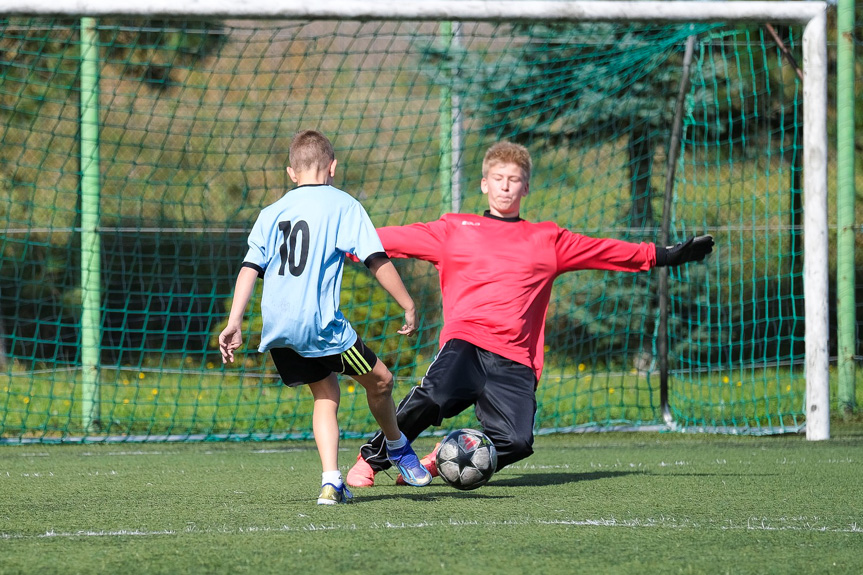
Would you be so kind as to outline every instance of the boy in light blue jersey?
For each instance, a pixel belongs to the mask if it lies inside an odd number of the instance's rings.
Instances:
[[[388,457],[398,468],[410,485],[425,486],[432,480],[398,427],[392,394],[393,376],[386,366],[367,348],[339,309],[341,281],[346,253],[364,262],[378,281],[405,311],[405,323],[398,333],[409,336],[416,332],[416,306],[382,247],[374,226],[361,204],[350,195],[332,186],[336,165],[332,143],[320,132],[309,130],[299,132],[291,142],[289,176],[298,186],[261,211],[248,238],[249,248],[239,274],[227,326],[218,337],[223,363],[233,362],[235,352],[242,343],[242,319],[257,277],[263,277],[262,312],[263,327],[259,352],[269,352],[284,383],[289,386],[308,385],[314,397],[313,431],[323,467],[322,486],[318,504],[346,503],[352,499],[338,468],[339,430],[337,416],[340,394],[337,372],[352,377],[365,388],[370,411],[385,434]]]

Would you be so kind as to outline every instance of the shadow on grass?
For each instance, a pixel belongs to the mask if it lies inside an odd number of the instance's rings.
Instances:
[[[535,487],[561,485],[580,482],[615,478],[635,474],[644,475],[644,471],[599,471],[590,473],[577,473],[557,472],[533,473],[516,476],[508,476],[498,479],[493,477],[488,486],[496,488],[500,487],[509,488],[531,486]],[[491,500],[500,499],[509,499],[513,496],[495,494],[482,488],[470,491],[461,491],[454,488],[450,488],[441,483],[436,483],[428,487],[410,491],[405,491],[403,496],[418,501],[432,501],[445,498],[451,499],[468,498],[472,500],[483,499]],[[363,496],[362,490],[355,490],[355,496],[358,491],[363,500],[391,499],[392,495]]]
[[[463,491],[440,484],[418,490],[404,491],[399,490],[397,494],[390,493],[373,495],[366,495],[365,491],[354,491],[354,504],[376,501],[391,500],[395,498],[421,502],[432,502],[447,499],[493,500],[512,499],[512,495],[498,495],[490,494],[482,488],[470,491]]]
[[[588,473],[570,473],[564,472],[552,473],[548,472],[544,473],[531,473],[513,477],[509,476],[499,479],[492,479],[491,485],[498,487],[548,486],[555,485],[562,485],[572,483],[596,480],[615,478],[635,474],[644,475],[645,471],[599,471]]]
[[[397,498],[420,502],[432,502],[445,499],[496,500],[512,499],[513,495],[497,494],[485,488],[468,491],[462,491],[446,486],[439,478],[431,486],[420,488],[401,487],[394,489],[388,488],[384,491],[374,491],[364,488],[353,488],[354,504],[390,500]],[[516,476],[509,476],[499,479],[493,478],[487,487],[502,487],[506,488],[532,486],[550,486],[596,480],[616,478],[634,474],[644,475],[644,471],[598,471],[590,473],[550,473],[533,473]]]

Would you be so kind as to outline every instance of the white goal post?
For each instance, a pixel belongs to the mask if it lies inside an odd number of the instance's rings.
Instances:
[[[162,0],[0,0],[0,12],[8,16],[77,17],[141,16],[154,18],[283,19],[458,21],[689,22],[724,22],[793,23],[805,25],[803,38],[804,178],[804,269],[806,381],[806,435],[809,440],[824,440],[830,437],[829,408],[827,157],[827,88],[826,3],[821,1],[647,1],[643,2],[540,0],[440,0],[407,1],[375,0],[331,0],[320,3],[303,0],[189,0],[182,2]]]

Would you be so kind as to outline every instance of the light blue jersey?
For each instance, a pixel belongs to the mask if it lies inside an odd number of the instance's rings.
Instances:
[[[258,270],[263,277],[262,311],[263,327],[259,351],[264,352],[275,347],[287,347],[306,357],[320,357],[344,352],[356,342],[356,333],[339,309],[341,281],[346,252],[353,254],[363,261],[375,253],[385,253],[372,222],[361,204],[347,193],[328,185],[303,185],[289,192],[281,199],[262,210],[249,236],[249,249],[243,264]]]

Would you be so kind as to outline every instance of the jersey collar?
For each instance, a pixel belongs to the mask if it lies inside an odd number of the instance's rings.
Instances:
[[[291,191],[302,188],[309,187],[320,187],[329,186],[329,184],[304,184],[296,186],[295,186]]]
[[[515,222],[524,221],[519,216],[509,217],[501,217],[491,214],[490,210],[485,210],[482,216],[504,222]]]

